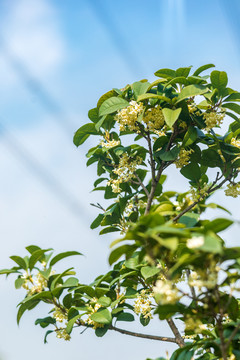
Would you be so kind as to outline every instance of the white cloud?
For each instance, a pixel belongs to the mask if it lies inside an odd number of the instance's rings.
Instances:
[[[63,40],[60,33],[57,17],[55,12],[51,5],[45,0],[35,0],[34,3],[30,0],[14,0],[10,2],[6,2],[6,10],[2,16],[2,24],[1,26],[5,44],[7,45],[9,51],[18,59],[36,76],[46,75],[56,70],[61,63],[64,57],[64,47]],[[9,74],[11,79],[15,78],[10,73],[6,72],[7,68],[5,68],[5,77]]]

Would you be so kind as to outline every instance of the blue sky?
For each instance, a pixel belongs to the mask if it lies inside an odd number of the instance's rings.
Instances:
[[[73,260],[82,282],[87,282],[108,268],[107,261],[109,239],[99,237],[96,231],[89,231],[89,225],[97,212],[88,204],[96,200],[96,193],[90,194],[95,175],[94,169],[86,168],[84,155],[91,142],[77,150],[72,143],[72,135],[77,128],[87,121],[87,111],[94,106],[101,94],[109,90],[143,78],[153,79],[153,73],[162,67],[199,66],[206,63],[215,63],[218,69],[228,71],[230,85],[239,89],[240,77],[240,27],[239,23],[240,5],[237,0],[204,0],[200,1],[184,0],[134,0],[130,1],[90,0],[1,0],[0,5],[0,163],[1,172],[0,201],[1,268],[11,266],[8,256],[14,254],[24,254],[24,247],[32,243],[45,247],[53,246],[57,251],[77,250],[86,254],[85,258]],[[43,331],[33,325],[35,318],[46,314],[44,308],[25,315],[19,329],[16,324],[16,305],[23,293],[14,291],[12,282],[0,277],[1,295],[0,315],[1,319],[0,333],[1,339],[0,352],[3,360],[31,359],[33,355],[36,360],[54,356],[61,360],[76,355],[87,360],[93,359],[97,353],[100,360],[120,359],[145,360],[148,356],[154,358],[165,354],[165,350],[174,348],[168,345],[127,338],[122,335],[110,334],[105,338],[97,339],[90,332],[80,336],[76,333],[70,343],[65,343],[51,337],[47,346],[42,343]],[[232,210],[235,217],[239,216],[237,210],[238,200],[225,199],[222,195],[218,195],[218,201]],[[155,322],[149,332],[160,334],[171,334],[164,324]],[[236,227],[225,235],[230,243],[236,243],[236,232],[240,230]],[[168,187],[175,187],[176,177],[170,172]],[[187,185],[179,178],[178,187],[181,191]],[[138,331],[147,331],[138,326]],[[69,266],[67,259],[63,265]]]

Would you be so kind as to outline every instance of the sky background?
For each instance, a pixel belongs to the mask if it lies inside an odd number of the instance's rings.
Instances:
[[[85,257],[64,260],[62,267],[76,266],[81,282],[86,283],[108,269],[107,260],[111,236],[98,237],[98,231],[91,231],[88,227],[98,212],[88,204],[100,200],[100,194],[90,193],[96,176],[94,167],[85,168],[85,152],[93,143],[91,139],[78,150],[72,143],[73,133],[87,121],[87,112],[96,105],[98,98],[107,91],[115,87],[119,88],[143,78],[154,79],[153,73],[163,67],[175,68],[192,64],[195,68],[206,63],[215,63],[218,69],[228,71],[230,87],[240,89],[240,3],[236,0],[204,0],[200,1],[184,0],[133,0],[129,1],[93,0],[0,0],[0,204],[1,268],[11,267],[13,263],[7,258],[14,254],[25,256],[24,247],[34,243],[44,248],[53,247],[57,252],[75,250],[85,253]],[[65,342],[50,335],[48,345],[43,344],[44,329],[34,326],[34,319],[46,316],[48,308],[44,306],[25,314],[18,328],[16,321],[16,306],[25,292],[15,290],[13,281],[1,277],[0,318],[0,360],[32,359],[39,360],[55,357],[59,360],[68,358],[91,360],[96,358],[100,360],[121,359],[142,360],[164,356],[167,349],[174,350],[173,345],[129,337],[110,332],[102,339],[96,338],[91,330],[79,336],[79,331],[75,331],[70,342]],[[154,322],[149,329],[133,324],[127,325],[128,329],[160,335],[172,335],[164,323]],[[230,209],[235,219],[239,219],[239,200],[228,198],[219,193],[215,197],[220,204]],[[167,188],[183,191],[188,184],[171,170],[167,183]],[[229,245],[238,244],[239,226],[235,226],[224,235]],[[210,217],[225,214],[209,212]]]

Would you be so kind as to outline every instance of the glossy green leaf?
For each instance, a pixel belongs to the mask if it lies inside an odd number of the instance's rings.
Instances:
[[[181,108],[175,109],[175,110],[167,108],[165,108],[162,110],[166,124],[171,128],[178,119],[180,114],[182,110]]]
[[[182,168],[180,171],[182,175],[188,179],[193,181],[196,182],[201,178],[201,172],[200,168],[198,164],[194,162],[192,162]]]
[[[161,69],[155,72],[154,75],[159,77],[168,78],[172,78],[176,76],[176,71],[171,69],[170,69],[165,68]]]
[[[226,103],[222,104],[222,107],[229,109],[233,111],[238,114],[240,114],[240,105],[239,105],[235,103]]]
[[[101,306],[106,307],[110,306],[112,301],[111,298],[103,296],[104,297],[100,297],[98,300],[98,304],[103,305]]]
[[[198,137],[197,130],[195,127],[191,126],[190,126],[185,134],[182,145],[184,146],[182,147],[184,147],[188,146],[192,144],[196,141]]]
[[[90,226],[91,229],[94,229],[98,227],[101,223],[104,217],[104,214],[99,214],[95,219]]]
[[[208,64],[204,65],[198,68],[193,74],[193,76],[197,76],[204,71],[209,69],[210,68],[215,67],[215,65],[213,64]]]
[[[117,321],[122,321],[131,322],[135,320],[134,315],[130,313],[124,312],[120,312],[117,316]]]
[[[95,124],[93,123],[88,123],[90,124],[86,124],[79,128],[74,135],[73,141],[74,143],[77,147],[85,142],[90,135],[98,135],[99,133],[96,129]]]
[[[139,96],[138,96],[137,100],[138,102],[150,99],[155,99],[162,100],[166,102],[171,103],[171,101],[168,97],[164,96],[151,93],[145,93],[147,94],[143,94]]]
[[[27,269],[27,265],[24,259],[19,256],[10,256],[10,260],[11,259],[21,267],[21,268],[25,270]]]
[[[154,276],[160,272],[160,269],[155,267],[150,266],[146,266],[141,268],[141,273],[142,275],[145,280]]]
[[[59,261],[67,257],[72,256],[79,255],[83,255],[82,253],[75,251],[67,251],[69,252],[64,252],[59,254],[52,258],[51,263],[50,261],[50,266],[53,266],[54,265]]]
[[[106,115],[111,114],[117,111],[127,107],[129,106],[129,102],[123,98],[117,97],[116,98],[115,96],[108,99],[103,102],[99,109],[99,116],[103,116]]]
[[[139,95],[145,94],[148,89],[150,85],[150,83],[149,82],[145,82],[137,81],[139,82],[135,82],[132,84],[132,88],[136,98],[137,99]]]
[[[183,89],[179,94],[177,99],[177,103],[185,99],[190,98],[195,96],[204,94],[209,91],[206,87],[202,85],[197,85],[197,84],[195,85],[189,85],[183,88]]]
[[[101,324],[111,324],[112,318],[111,314],[108,309],[101,309],[95,313],[91,315],[91,318],[92,320]]]
[[[226,72],[222,71],[219,71],[215,70],[213,71],[212,71],[210,76],[211,82],[214,88],[218,89],[221,93],[226,87],[228,82],[228,78]]]

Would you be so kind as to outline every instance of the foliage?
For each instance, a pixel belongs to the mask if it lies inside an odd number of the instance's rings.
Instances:
[[[100,98],[96,108],[89,111],[90,123],[84,125],[75,133],[74,144],[79,147],[92,135],[97,136],[98,144],[87,152],[87,166],[96,164],[98,178],[94,183],[94,191],[103,191],[105,199],[111,202],[106,209],[101,204],[92,204],[101,211],[92,223],[91,228],[101,227],[100,234],[119,232],[123,236],[112,243],[109,262],[112,267],[108,273],[99,276],[89,285],[79,283],[72,268],[58,274],[52,268],[65,256],[82,255],[77,252],[67,252],[52,257],[51,249],[41,249],[34,245],[27,247],[30,257],[11,256],[17,265],[10,269],[1,270],[1,274],[17,273],[15,287],[27,289],[26,296],[19,305],[17,319],[18,323],[24,312],[32,309],[42,302],[52,306],[49,315],[34,322],[43,328],[50,327],[44,339],[54,331],[58,337],[67,340],[75,327],[94,329],[96,336],[101,337],[111,330],[129,335],[176,343],[180,348],[171,355],[171,360],[192,359],[240,359],[239,343],[240,339],[239,273],[240,269],[240,247],[228,248],[219,233],[233,224],[230,218],[205,219],[203,214],[209,208],[228,211],[220,205],[209,202],[210,196],[225,185],[225,195],[236,197],[240,194],[238,178],[240,166],[240,104],[240,93],[228,87],[228,78],[226,72],[213,70],[209,76],[201,73],[215,66],[208,63],[191,74],[191,67],[173,69],[160,69],[154,74],[159,78],[151,83],[146,80],[139,81],[120,89],[113,89]],[[167,322],[175,337],[169,338],[161,336],[139,334],[118,328],[118,322],[138,321],[146,327],[154,316]],[[171,166],[175,166],[189,183],[189,190],[184,193],[165,190],[166,170]],[[230,122],[225,135],[220,127],[223,122]],[[182,320],[183,330],[177,329],[175,318]]]

